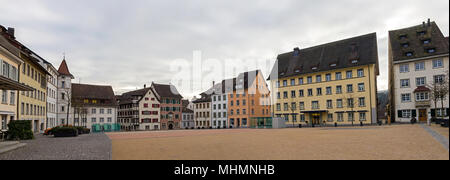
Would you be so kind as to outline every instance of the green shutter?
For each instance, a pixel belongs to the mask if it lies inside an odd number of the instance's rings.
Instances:
[[[417,111],[416,110],[412,110],[412,117],[417,117]]]

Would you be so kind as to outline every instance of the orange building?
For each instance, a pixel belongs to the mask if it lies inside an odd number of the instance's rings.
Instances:
[[[228,123],[230,127],[235,128],[241,128],[261,126],[271,126],[271,113],[270,92],[267,84],[260,70],[242,73],[238,77],[233,79],[233,91],[228,93]],[[232,83],[227,83],[225,86],[229,87]]]

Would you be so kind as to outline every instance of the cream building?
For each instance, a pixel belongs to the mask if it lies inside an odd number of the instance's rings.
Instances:
[[[448,79],[449,61],[449,54],[448,37],[446,39],[435,22],[428,21],[416,26],[395,30],[389,32],[389,69],[390,73],[389,82],[390,99],[391,107],[391,117],[396,122],[402,122],[409,123],[414,118],[420,122],[428,122],[437,113],[439,117],[442,114],[448,118],[449,104],[448,94],[444,102],[444,111],[440,112],[441,104],[440,100],[436,109],[431,90],[434,83],[440,82],[444,79]]]
[[[202,93],[200,98],[193,101],[194,105],[195,128],[200,129],[209,129],[211,126],[211,115],[212,111],[211,104],[211,95],[209,94]]]
[[[271,82],[272,97],[274,117],[285,119],[286,125],[290,126],[307,125],[321,126],[332,125],[373,124],[377,122],[377,77],[379,73],[378,66],[377,37],[375,33],[365,35],[351,38],[304,49],[295,48],[293,52],[291,52],[279,55],[269,78]]]

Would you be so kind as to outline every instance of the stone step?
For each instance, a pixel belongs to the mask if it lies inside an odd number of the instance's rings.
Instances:
[[[0,154],[4,153],[26,146],[26,143],[21,143],[16,141],[12,141],[10,142],[1,142],[0,145]]]

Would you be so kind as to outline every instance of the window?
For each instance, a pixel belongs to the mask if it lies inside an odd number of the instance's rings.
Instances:
[[[322,76],[321,75],[317,75],[316,78],[316,82],[319,83],[322,81]]]
[[[276,83],[276,87],[279,88],[280,86],[280,81],[277,81]],[[232,98],[232,95],[229,96]]]
[[[362,121],[366,121],[366,113],[362,112],[360,113],[359,114],[359,120]]]
[[[281,99],[281,93],[279,92],[277,92],[277,99]],[[232,102],[232,101],[231,100],[231,102]]]
[[[423,44],[427,44],[431,43],[431,40],[429,39],[424,40],[422,42]]]
[[[327,100],[327,107],[328,109],[332,109],[333,108],[332,101],[333,100]]]
[[[436,75],[438,76],[434,76],[434,81],[436,84],[440,84],[444,83],[444,81],[445,75]]]
[[[366,98],[363,97],[359,98],[359,106],[361,107],[365,107],[366,106],[365,99]]]
[[[409,57],[413,56],[413,52],[407,52],[406,51],[405,56]]]
[[[104,114],[104,109],[100,109],[100,114]]]
[[[92,111],[92,114],[96,114],[96,109],[94,108],[90,111]]]
[[[283,83],[283,87],[286,87],[287,85],[287,80],[284,80]]]
[[[300,120],[301,122],[305,122],[306,118],[305,120],[305,115],[303,114],[301,115],[300,116]]]
[[[364,77],[364,70],[363,69],[359,69],[357,72],[358,77]]]
[[[436,49],[434,48],[429,48],[425,51],[427,51],[427,53],[435,53],[436,51]]]
[[[347,93],[352,93],[353,91],[353,86],[354,85],[350,84],[348,85],[347,86]]]
[[[354,107],[354,102],[353,98],[348,98],[347,101],[347,107],[352,108]]]
[[[304,90],[299,90],[299,95],[300,97],[304,97]]]
[[[295,86],[295,79],[291,79],[291,86]]]
[[[300,102],[299,104],[300,108],[300,110],[304,110],[305,109],[305,105],[304,102]]]
[[[322,88],[317,88],[317,96],[321,96],[322,94]]]
[[[405,48],[409,47],[409,43],[402,43],[401,46]]]
[[[359,83],[358,86],[358,91],[361,92],[365,91],[365,84],[363,83]]]
[[[400,84],[401,88],[406,88],[410,87],[410,80],[408,79],[402,79],[404,80],[400,80]]]
[[[411,102],[411,94],[407,93],[409,94],[401,94],[401,101],[404,102]]]
[[[405,73],[409,72],[409,64],[404,64],[400,65],[400,73]]]
[[[344,121],[343,114],[344,113],[337,113],[338,118],[337,119],[338,122],[343,122]]]
[[[331,95],[332,93],[332,87],[326,87],[326,93],[327,95]]]
[[[336,86],[336,94],[342,94],[342,86]]]
[[[303,85],[304,83],[304,82],[303,78],[299,78],[299,85]]]
[[[424,77],[418,77],[420,78],[416,78],[416,86],[424,86],[426,83],[426,78]]]
[[[312,89],[308,89],[308,96],[313,96],[313,90]]]
[[[310,76],[308,77],[307,78],[307,83],[310,84],[312,83],[312,77]]]
[[[442,68],[443,66],[443,60],[441,59],[437,60],[433,60],[433,68]]]
[[[107,112],[108,114],[112,114],[112,109],[108,109]]]
[[[284,103],[284,111],[289,111],[288,103]]]
[[[350,121],[354,121],[354,113],[352,112],[348,112],[348,120]]]
[[[278,102],[276,105],[276,107],[277,111],[281,111],[281,106]],[[231,109],[231,111],[232,111],[232,110]]]
[[[15,105],[15,92],[10,92],[10,105]]]
[[[411,118],[412,116],[412,111],[410,110],[401,110],[399,116],[399,117],[406,118]]]
[[[327,121],[329,122],[333,122],[333,114],[328,114],[327,117]]]
[[[347,79],[351,79],[353,77],[352,74],[353,76],[352,72],[353,71],[347,71],[346,73],[346,77]]]
[[[319,102],[317,101],[312,101],[312,109],[319,109],[320,107],[319,106]]]
[[[292,118],[293,122],[297,122],[297,115],[292,115]]]
[[[104,123],[104,118],[100,118],[100,123]]]
[[[326,80],[327,82],[331,81],[331,74],[326,74]]]
[[[7,92],[8,91],[4,90],[2,92],[2,102],[3,104],[7,104]]]
[[[297,110],[296,105],[296,103],[294,102],[292,103],[291,104],[291,110]]]
[[[283,93],[283,98],[286,99],[288,98],[288,92],[286,91],[284,92]]]
[[[337,72],[336,74],[336,78],[334,79],[338,80],[341,80],[342,78],[342,73],[341,72]]]
[[[419,92],[421,93],[416,93],[416,101],[428,101],[429,99],[429,94],[426,92]]]
[[[421,71],[425,70],[425,63],[423,62],[418,62],[420,63],[416,63],[415,66],[415,70],[417,71]]]
[[[61,93],[61,99],[64,100],[65,100],[65,93]],[[86,102],[85,101],[85,103],[86,103]]]

